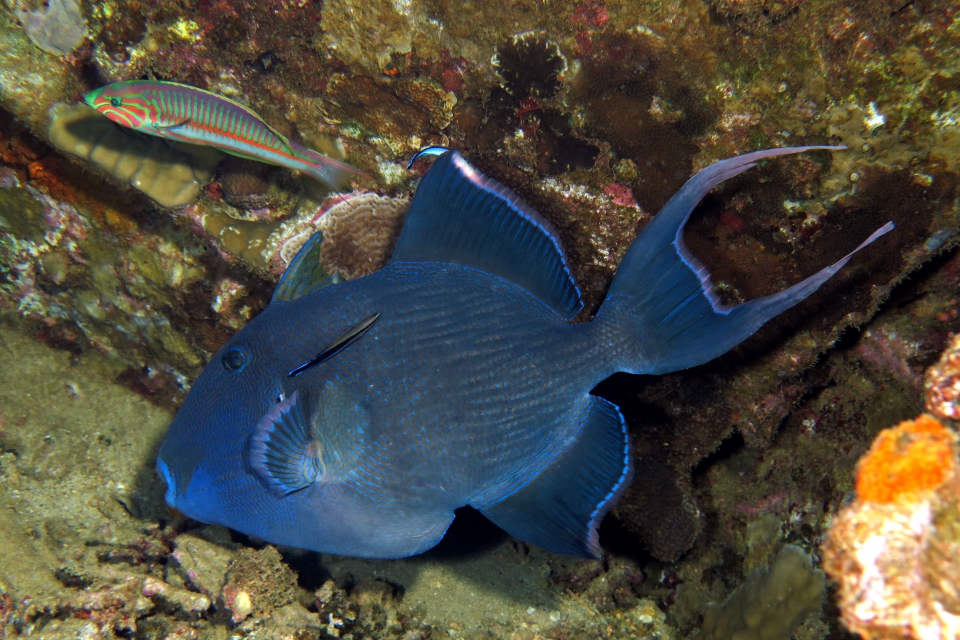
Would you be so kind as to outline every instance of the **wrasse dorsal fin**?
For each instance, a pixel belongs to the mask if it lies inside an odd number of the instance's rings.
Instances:
[[[288,153],[294,155],[295,151],[288,137],[264,121],[262,117],[252,109],[243,104],[219,94],[186,84],[167,81],[155,81],[157,84],[171,86],[175,86],[190,91],[201,93],[215,100],[224,102],[242,111],[259,122],[280,140]],[[258,161],[261,159],[253,158]]]
[[[570,320],[583,306],[556,231],[544,218],[503,185],[479,172],[456,151],[441,152],[420,182],[391,261],[429,261],[455,263],[476,268],[514,283],[545,302],[562,317]]]
[[[368,316],[339,336],[319,353],[309,361],[295,368],[288,373],[288,377],[295,377],[308,370],[332,358],[353,344],[369,330],[381,315],[378,311]]]

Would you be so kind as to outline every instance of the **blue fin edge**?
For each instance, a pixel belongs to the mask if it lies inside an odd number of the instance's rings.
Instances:
[[[455,151],[445,151],[440,154],[420,182],[391,261],[426,261],[449,262],[476,268],[516,284],[540,299],[566,319],[574,317],[583,307],[580,291],[575,282],[556,230],[549,222],[505,186],[481,173]]]
[[[584,427],[574,441],[553,461],[528,483],[513,494],[490,506],[480,508],[481,512],[511,535],[556,553],[576,557],[597,559],[601,556],[598,528],[603,518],[628,487],[633,474],[630,441],[625,420],[617,407],[605,399],[595,396],[587,396],[586,405],[578,417]]]
[[[708,270],[689,250],[683,241],[683,229],[693,210],[705,194],[716,185],[753,167],[762,159],[814,150],[837,150],[845,147],[809,146],[762,150],[713,163],[688,180],[641,232],[623,259],[598,316],[603,316],[612,308],[626,313],[620,320],[635,326],[627,331],[634,346],[630,361],[620,363],[617,369],[628,372],[661,374],[702,364],[728,351],[754,333],[769,320],[808,297],[847,263],[854,254],[894,228],[891,221],[877,230],[854,250],[833,264],[785,290],[732,307],[722,304],[713,287]]]

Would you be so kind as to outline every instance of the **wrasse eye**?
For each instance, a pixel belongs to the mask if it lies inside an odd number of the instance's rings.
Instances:
[[[114,97],[110,98],[110,102],[111,106],[116,107],[120,107],[122,103],[120,98]]]

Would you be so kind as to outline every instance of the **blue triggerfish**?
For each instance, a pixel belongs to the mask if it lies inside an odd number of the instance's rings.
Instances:
[[[157,466],[167,485],[166,501],[184,514],[275,543],[348,556],[395,558],[424,552],[440,541],[459,507],[471,505],[511,535],[556,553],[589,558],[599,557],[598,524],[630,482],[632,461],[627,428],[618,407],[589,391],[614,372],[661,374],[699,365],[727,352],[772,318],[807,297],[847,263],[853,253],[786,290],[733,307],[722,305],[702,264],[686,249],[681,232],[694,206],[715,185],[754,166],[762,158],[832,147],[798,147],[760,151],[714,163],[690,179],[633,241],[594,320],[572,323],[583,304],[554,228],[507,188],[480,173],[455,151],[440,154],[420,182],[392,258],[383,269],[357,280],[328,284],[318,264],[320,236],[312,237],[290,265],[268,306],[218,352],[197,379],[160,449]],[[858,250],[893,228],[889,222],[858,246]]]

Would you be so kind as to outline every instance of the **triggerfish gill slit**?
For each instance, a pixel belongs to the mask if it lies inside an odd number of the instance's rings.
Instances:
[[[356,280],[334,282],[314,268],[322,239],[318,233],[305,244],[281,280],[269,306],[220,349],[195,382],[160,449],[157,466],[167,485],[167,503],[191,518],[232,528],[272,543],[343,555],[385,558],[409,556],[430,549],[444,536],[456,509],[470,504],[511,535],[553,552],[585,558],[599,558],[598,525],[631,481],[633,460],[627,427],[619,408],[589,391],[613,373],[661,374],[700,365],[722,355],[818,289],[857,252],[894,227],[888,222],[843,259],[783,291],[731,307],[720,303],[705,267],[685,247],[682,230],[695,206],[712,187],[771,157],[833,147],[795,147],[760,151],[716,162],[693,176],[640,233],[625,255],[597,315],[590,322],[572,322],[583,305],[558,237],[551,225],[507,188],[480,173],[457,152],[441,150],[421,180],[391,260],[383,269]],[[180,110],[162,125],[184,115]]]
[[[269,125],[251,109],[217,94],[179,83],[160,81],[139,80],[113,83],[90,92],[83,98],[86,103],[119,125],[147,134],[181,142],[211,146],[233,155],[300,171],[328,185],[335,190],[342,188],[351,175],[366,176],[359,170],[299,145]]]

